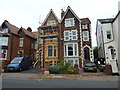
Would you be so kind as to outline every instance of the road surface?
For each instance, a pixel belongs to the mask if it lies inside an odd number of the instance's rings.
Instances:
[[[2,88],[118,88],[118,81],[101,81],[85,80],[57,80],[41,79],[25,79],[10,77],[3,77],[2,80]]]

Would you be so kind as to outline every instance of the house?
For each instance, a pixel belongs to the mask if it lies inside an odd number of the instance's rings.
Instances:
[[[64,11],[62,10],[61,14],[61,18],[60,22],[55,14],[52,9],[50,11],[46,18],[40,27],[38,27],[38,45],[37,58],[40,62],[41,63],[41,67],[45,68],[46,66],[49,67],[49,65],[56,65],[57,61],[60,59],[64,60],[64,62],[68,62],[73,66],[76,64],[78,64],[80,68],[82,68],[85,61],[91,61],[93,58],[92,50],[91,35],[91,20],[90,22],[89,18],[84,18],[80,19],[74,12],[70,7],[71,6],[68,6],[66,11]]]
[[[45,68],[50,66],[51,65],[56,65],[58,60],[59,55],[58,51],[60,50],[59,47],[59,40],[60,42],[59,34],[60,30],[59,25],[59,21],[53,10],[51,9],[44,21],[40,27],[38,27],[38,58],[41,64],[41,67]]]
[[[34,61],[35,61],[35,57],[34,55],[36,51],[35,52],[34,44],[37,38],[36,37],[31,31],[29,27],[27,30],[21,27],[20,29],[17,27],[11,24],[6,20],[2,23],[1,27],[0,31],[1,31],[0,43],[1,49],[1,53],[0,55],[4,56],[1,58],[3,62],[4,67],[6,67],[14,57],[20,57],[22,56],[29,57]]]
[[[118,51],[119,53],[118,49],[119,51],[118,45],[119,47],[118,42],[118,33],[119,29],[118,26],[120,25],[118,25],[120,21],[119,20],[119,15],[120,11],[119,11],[115,18],[99,19],[97,20],[96,31],[96,35],[98,48],[98,52],[99,58],[104,59],[105,59],[105,64],[107,65],[111,65],[112,74],[113,73],[118,73],[118,63],[119,65],[118,61],[119,63],[118,58],[118,53],[119,55]]]
[[[92,51],[91,34],[91,20],[90,22],[89,18],[84,18],[80,19],[71,8],[72,7],[68,6],[65,12],[62,9],[61,18],[61,23],[60,21],[61,25],[60,33],[61,37],[60,35],[61,41],[61,55],[64,60],[64,62],[69,62],[73,67],[76,63],[81,69],[83,66],[84,62],[89,61],[91,61],[93,58]]]

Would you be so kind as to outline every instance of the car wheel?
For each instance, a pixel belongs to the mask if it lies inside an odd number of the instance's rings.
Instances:
[[[19,68],[19,72],[23,69]]]
[[[93,71],[96,73],[97,73],[97,70]]]

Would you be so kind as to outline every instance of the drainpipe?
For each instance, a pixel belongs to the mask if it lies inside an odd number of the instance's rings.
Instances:
[[[13,33],[11,36],[12,38],[11,43],[10,54],[10,61],[12,58],[12,51],[13,39]]]

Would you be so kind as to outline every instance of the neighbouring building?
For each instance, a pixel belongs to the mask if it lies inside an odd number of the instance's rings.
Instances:
[[[52,9],[51,9],[44,21],[40,27],[38,27],[38,58],[41,64],[41,67],[45,68],[50,66],[51,65],[56,65],[58,60],[59,54],[59,49],[60,51],[59,44],[60,40],[59,36],[60,30],[59,21],[57,17],[53,11]]]
[[[68,6],[66,11],[64,12],[62,9],[61,18],[61,27],[60,31],[61,30],[60,34],[61,36],[60,35],[61,41],[61,55],[64,60],[64,62],[69,62],[73,67],[76,63],[81,69],[83,66],[84,62],[89,61],[91,61],[93,58],[92,50],[91,33],[91,20],[90,22],[89,18],[84,18],[80,19],[74,12],[70,7],[71,6]]]
[[[65,61],[63,62],[68,62],[73,66],[76,64],[78,64],[80,68],[82,68],[84,63],[84,62],[88,61],[92,61],[93,57],[92,47],[91,36],[91,20],[90,22],[89,18],[84,18],[80,19],[74,12],[70,7],[69,5],[66,10],[67,11],[63,11],[62,9],[61,16],[61,20],[59,21],[52,9],[50,11],[43,23],[39,28],[38,26],[38,45],[37,58],[39,62],[40,60],[41,67],[45,68],[46,66],[49,67],[49,65],[54,65],[56,64],[58,59],[61,59]]]
[[[3,61],[4,67],[6,67],[14,57],[30,57],[34,62],[36,59],[36,55],[35,57],[36,52],[35,47],[35,43],[37,40],[37,36],[33,34],[31,29],[30,27],[27,29],[25,29],[21,27],[20,29],[17,27],[11,24],[6,20],[2,23],[0,30],[1,31],[0,44],[1,49],[0,53],[1,51],[0,55],[0,59]]]
[[[120,64],[118,60],[120,59],[118,59],[119,53],[118,54],[119,50],[118,39],[119,35],[118,33],[119,29],[120,15],[120,11],[119,11],[115,18],[102,19],[98,19],[97,21],[96,30],[96,34],[98,49],[98,53],[99,59],[105,59],[105,64],[107,65],[111,65],[111,67],[112,73],[118,73],[118,67]]]

